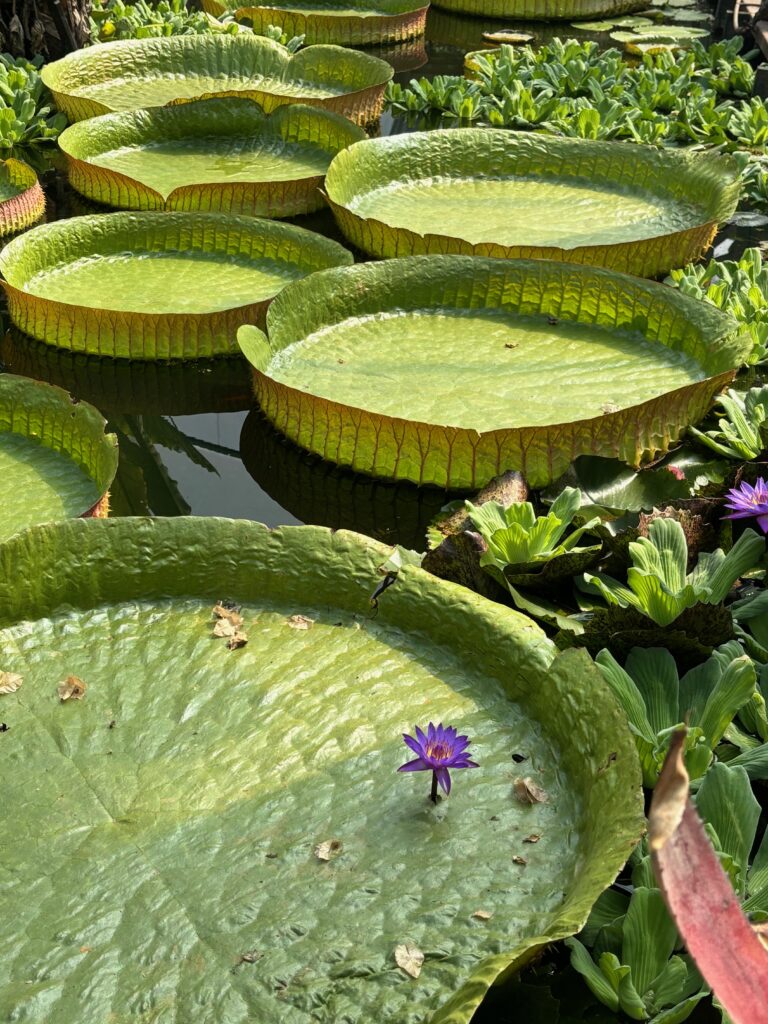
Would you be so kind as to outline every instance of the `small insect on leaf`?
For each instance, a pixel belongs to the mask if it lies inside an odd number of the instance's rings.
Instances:
[[[325,861],[329,861],[334,857],[341,853],[343,846],[342,842],[336,839],[332,839],[323,842],[317,845],[314,850],[315,856],[320,860]]]
[[[541,836],[538,834],[531,834],[523,839],[523,842],[532,844],[540,842]]]
[[[518,855],[512,857],[513,863],[519,865],[527,865],[527,860],[523,857]]]
[[[537,803],[547,802],[549,794],[529,777],[516,779],[513,784],[514,794],[519,802],[530,805]]]
[[[410,976],[418,979],[425,959],[423,952],[416,947],[407,943],[396,945],[394,952],[394,956],[397,966]]]
[[[476,910],[470,915],[474,918],[484,921],[490,920],[493,916],[492,912],[484,910]]]
[[[604,403],[601,407],[602,412],[605,414],[609,414],[618,412],[620,408],[617,404],[613,403]]]
[[[238,630],[229,638],[226,645],[229,650],[236,650],[246,645],[248,641],[246,634]]]
[[[19,689],[23,681],[23,677],[19,674],[2,671],[0,671],[0,694],[6,694],[14,692]]]
[[[287,621],[289,626],[294,629],[301,630],[309,630],[314,624],[314,620],[308,617],[298,614],[289,617]]]
[[[76,700],[83,699],[87,686],[81,679],[73,675],[70,675],[58,685],[57,691],[60,701],[64,702],[71,699]]]

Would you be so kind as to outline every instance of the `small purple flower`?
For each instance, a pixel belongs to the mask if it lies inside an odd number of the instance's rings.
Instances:
[[[731,514],[724,517],[730,519],[748,518],[755,517],[758,524],[764,533],[768,533],[768,485],[762,477],[756,481],[754,488],[746,482],[742,482],[739,487],[729,490],[725,506],[733,510]]]
[[[431,798],[433,802],[437,802],[437,788],[438,782],[446,794],[450,794],[451,784],[449,769],[474,768],[479,766],[469,759],[467,750],[470,741],[467,736],[458,736],[455,727],[444,727],[441,723],[436,726],[430,722],[426,734],[416,725],[416,738],[403,734],[404,743],[416,754],[417,758],[401,766],[398,771],[433,771]]]

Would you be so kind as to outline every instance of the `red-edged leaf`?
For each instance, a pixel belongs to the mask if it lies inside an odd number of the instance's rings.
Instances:
[[[649,820],[650,845],[655,873],[669,911],[700,971],[735,1024],[768,1024],[768,953],[743,912],[736,894],[716,855],[689,795],[689,780],[683,761],[685,729],[675,735],[654,793]]]

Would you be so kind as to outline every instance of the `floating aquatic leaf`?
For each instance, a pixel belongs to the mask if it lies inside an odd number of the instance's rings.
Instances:
[[[419,978],[425,958],[423,952],[413,945],[407,944],[401,944],[395,947],[394,955],[396,963],[402,970],[413,978]]]
[[[515,779],[513,786],[515,797],[522,803],[527,804],[531,804],[547,802],[548,796],[545,790],[529,777]]]
[[[82,700],[88,685],[79,678],[78,676],[70,675],[58,685],[57,691],[60,701],[64,702],[71,699],[76,700]]]
[[[0,671],[0,694],[5,694],[12,693],[18,690],[22,684],[23,678],[20,674],[4,671]]]
[[[508,44],[512,45],[526,43],[534,38],[532,34],[501,30],[503,31],[485,32],[482,33],[482,38],[487,41],[500,44]]]
[[[305,44],[333,44],[347,46],[379,46],[389,43],[401,43],[422,35],[425,28],[428,0],[366,0],[351,3],[347,0],[266,0],[261,4],[250,3],[235,10],[236,19],[246,19],[257,33],[265,35],[272,25],[278,28],[288,37],[304,37]]]

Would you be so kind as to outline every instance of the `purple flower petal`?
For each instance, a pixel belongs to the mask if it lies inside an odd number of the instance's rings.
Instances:
[[[757,522],[761,529],[764,533],[768,533],[768,512],[761,514],[757,518]]]
[[[423,757],[424,753],[424,747],[415,739],[407,734],[403,734],[403,740],[410,749],[420,757]]]
[[[405,772],[430,770],[431,766],[426,763],[422,758],[417,758],[399,767],[397,771]]]
[[[450,793],[451,787],[451,780],[449,772],[447,768],[438,768],[436,771],[438,782],[441,787],[447,795]]]

